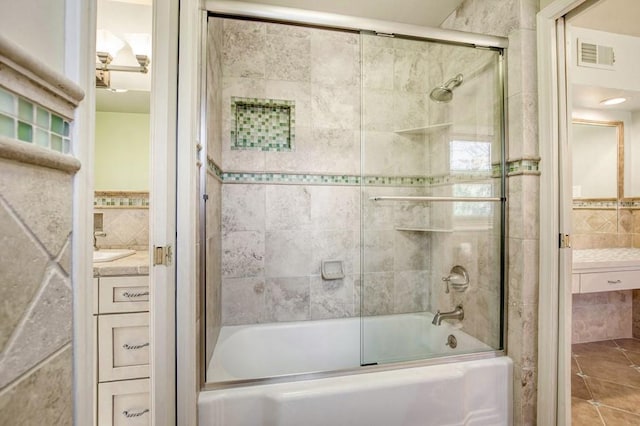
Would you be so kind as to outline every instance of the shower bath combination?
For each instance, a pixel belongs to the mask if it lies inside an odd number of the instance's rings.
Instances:
[[[459,86],[463,83],[463,74],[459,73],[457,75],[450,79],[444,84],[433,89],[430,93],[430,98],[434,101],[438,103],[446,103],[450,102],[453,98],[453,89]]]
[[[201,381],[200,420],[203,426],[254,426],[258,411],[263,425],[323,424],[382,425],[396,424],[455,425],[472,419],[479,424],[504,424],[509,406],[511,363],[504,355],[504,158],[503,87],[505,39],[435,40],[426,33],[382,37],[365,29],[347,31],[315,25],[293,25],[240,18],[244,13],[209,15],[207,27],[206,72],[203,116],[206,163],[201,189],[206,195],[201,218],[202,277]],[[413,407],[385,402],[406,392],[408,402],[417,382],[424,392],[443,396]],[[475,402],[461,410],[449,404],[462,400]],[[499,392],[485,393],[487,380]],[[264,58],[254,52],[269,51]]]

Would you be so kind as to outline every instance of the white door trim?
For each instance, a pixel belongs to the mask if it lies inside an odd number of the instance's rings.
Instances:
[[[178,44],[178,2],[170,0],[153,0],[152,56],[153,66],[151,89],[150,122],[151,157],[150,172],[150,316],[151,351],[151,422],[154,426],[175,425],[176,376],[175,359],[176,348],[175,341],[175,295],[176,271],[175,260],[170,261],[168,265],[153,265],[153,246],[170,246],[175,249],[176,233],[176,140]]]
[[[570,253],[563,253],[559,248],[559,233],[569,233],[566,221],[560,219],[567,216],[561,201],[565,191],[560,187],[566,180],[562,179],[562,161],[566,160],[567,125],[566,114],[566,81],[564,48],[558,48],[558,20],[562,29],[563,16],[587,0],[556,0],[537,14],[538,93],[539,101],[539,147],[541,160],[540,201],[540,274],[539,297],[537,418],[539,424],[552,425],[571,425],[568,351],[571,340],[571,323],[566,318],[570,310],[571,298],[566,295],[571,283],[566,281],[567,270],[570,266]]]
[[[180,0],[180,9],[178,111],[177,183],[179,190],[177,194],[177,231],[176,249],[177,257],[176,320],[177,366],[177,426],[195,426],[197,422],[197,397],[200,386],[198,361],[200,357],[198,339],[199,321],[204,321],[204,312],[198,318],[198,281],[197,260],[199,252],[196,246],[198,231],[197,227],[198,201],[197,181],[198,177],[198,161],[206,168],[206,158],[198,158],[197,144],[207,144],[200,140],[201,76],[201,50],[203,42],[202,26],[206,19],[206,12],[202,10],[198,0]],[[207,244],[204,240],[199,244]]]

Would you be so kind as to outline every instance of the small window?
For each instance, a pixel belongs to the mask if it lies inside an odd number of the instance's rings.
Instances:
[[[463,140],[451,140],[450,145],[450,175],[468,175],[469,179],[465,182],[452,184],[452,195],[456,197],[493,197],[493,185],[484,179],[489,178],[492,169],[491,160],[491,142],[485,141]],[[491,202],[454,202],[453,207],[453,218],[456,226],[461,227],[485,228],[490,227],[489,221],[493,214],[493,207]],[[473,178],[482,178],[483,182],[473,182]]]

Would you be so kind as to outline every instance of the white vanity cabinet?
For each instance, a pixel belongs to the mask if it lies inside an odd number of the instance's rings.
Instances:
[[[94,281],[97,298],[94,302],[95,326],[97,340],[96,344],[97,386],[97,426],[128,425],[150,425],[150,405],[149,370],[150,356],[149,309],[149,275],[133,275],[131,276],[98,276]]]
[[[640,288],[640,249],[628,248],[612,248],[606,249],[573,250],[573,266],[572,293],[586,293],[628,290]]]

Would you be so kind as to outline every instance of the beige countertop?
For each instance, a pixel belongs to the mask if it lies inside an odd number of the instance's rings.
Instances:
[[[610,268],[633,267],[640,268],[640,249],[636,248],[606,248],[602,249],[587,249],[573,250],[573,268],[574,272],[580,272],[581,270],[599,268],[605,269]]]
[[[149,251],[136,251],[136,253],[132,255],[123,258],[108,262],[93,263],[93,271],[94,277],[105,276],[139,275],[149,275]]]

